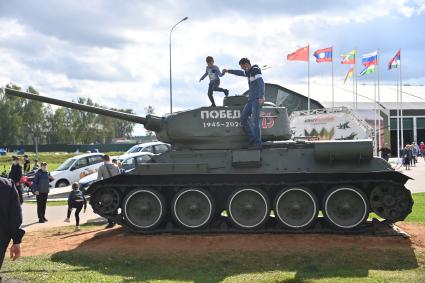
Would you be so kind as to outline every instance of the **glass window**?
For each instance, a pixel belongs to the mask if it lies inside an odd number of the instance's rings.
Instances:
[[[137,163],[140,164],[148,162],[152,159],[151,158],[149,155],[142,155],[144,156],[139,156],[135,159],[137,159]]]
[[[76,169],[82,168],[88,166],[88,159],[86,158],[82,158],[78,160],[77,161],[74,166],[75,170]]]
[[[69,159],[68,159],[57,168],[56,171],[64,171],[68,169],[69,169],[70,166],[74,163],[76,159],[75,158],[71,158]]]
[[[135,168],[135,160],[134,158],[130,158],[128,159],[123,161],[121,165],[122,168],[127,171],[128,170]]]
[[[160,154],[165,152],[169,150],[168,146],[164,144],[159,144],[161,145],[155,145],[155,152],[156,154]]]
[[[90,166],[91,165],[103,162],[102,156],[100,155],[96,155],[94,156],[90,156],[88,157],[89,161]]]
[[[140,151],[143,152],[149,152],[153,153],[153,147],[152,146],[148,146],[144,148]]]

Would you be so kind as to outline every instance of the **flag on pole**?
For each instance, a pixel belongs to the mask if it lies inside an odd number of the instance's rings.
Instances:
[[[345,54],[341,55],[341,64],[355,64],[356,62],[355,63],[356,50],[353,50]]]
[[[373,51],[375,52],[368,53],[363,55],[362,58],[362,63],[366,68],[373,65],[377,65],[378,61],[378,51]]]
[[[287,55],[287,60],[292,61],[308,61],[309,53],[309,44],[308,46],[301,48],[292,53]]]
[[[351,67],[350,68],[347,73],[344,80],[344,84],[345,84],[348,78],[353,76],[353,72],[354,68],[353,66]]]
[[[390,70],[394,68],[398,68],[400,64],[400,49],[393,58],[389,61],[388,66],[388,70]]]
[[[366,75],[367,74],[374,73],[376,70],[376,65],[371,65],[366,67],[360,72],[360,76]]]
[[[320,49],[315,51],[313,54],[313,55],[316,59],[317,64],[318,63],[325,62],[332,62],[333,53],[332,51],[332,47],[330,47],[328,48]]]

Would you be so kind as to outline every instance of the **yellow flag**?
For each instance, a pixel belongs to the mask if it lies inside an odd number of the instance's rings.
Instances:
[[[344,84],[345,84],[348,78],[353,76],[353,67],[350,67],[350,68],[347,73],[344,80]]]

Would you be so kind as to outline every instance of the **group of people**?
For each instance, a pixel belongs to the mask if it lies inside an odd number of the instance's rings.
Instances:
[[[261,139],[260,116],[260,109],[264,102],[265,86],[260,67],[257,65],[251,65],[249,58],[240,58],[239,65],[242,70],[236,70],[224,69],[221,73],[219,67],[215,65],[213,57],[207,55],[206,60],[207,65],[205,72],[199,81],[201,81],[207,76],[209,77],[210,81],[208,88],[208,96],[211,102],[211,107],[216,107],[213,95],[213,91],[223,92],[227,97],[229,93],[228,89],[220,88],[220,77],[224,76],[227,73],[248,78],[249,94],[248,100],[241,113],[241,123],[244,131],[248,137],[250,147],[257,149],[261,149],[262,145]],[[250,115],[252,119],[252,124],[249,119]]]
[[[401,152],[402,156],[403,164],[404,165],[406,170],[410,170],[411,166],[415,167],[419,157],[423,157],[425,161],[425,145],[423,141],[422,141],[419,146],[415,141],[411,144],[406,144],[404,148]]]

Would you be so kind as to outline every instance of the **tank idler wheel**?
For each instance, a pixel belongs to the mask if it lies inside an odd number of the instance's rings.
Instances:
[[[214,203],[213,199],[210,194],[206,191],[202,189],[198,188],[188,188],[182,190],[176,194],[173,200],[171,208],[172,208],[172,214],[176,222],[177,223],[184,228],[191,229],[199,229],[204,227],[208,225],[212,219],[214,215]]]
[[[372,211],[376,213],[380,217],[392,221],[399,221],[404,220],[407,215],[411,213],[413,204],[413,200],[410,192],[401,185],[392,183],[385,183],[375,186],[371,192],[370,197],[370,203]]]
[[[356,227],[363,223],[367,219],[369,212],[368,201],[364,193],[360,190],[351,186],[340,186],[329,190],[323,199],[322,210],[327,220],[335,227],[341,229],[351,229]]]
[[[121,197],[119,192],[117,189],[113,188],[105,187],[107,188],[101,188],[97,189],[93,197],[92,204],[94,208],[95,211],[97,211],[102,214],[110,214],[115,212],[119,207],[121,201]]]
[[[244,229],[255,229],[260,227],[268,220],[270,213],[270,204],[267,195],[260,189],[252,187],[248,187],[246,188],[240,188],[234,191],[229,197],[227,203],[227,211],[232,223],[239,228]]]
[[[319,211],[318,202],[314,193],[306,187],[299,186],[297,187],[291,187],[283,189],[276,197],[274,203],[274,211],[280,223],[286,227],[292,229],[305,229],[312,225],[316,219]]]
[[[150,231],[157,227],[162,221],[165,215],[165,202],[162,194],[155,190],[140,188],[132,190],[124,199],[123,204],[123,212],[125,221],[136,230],[141,231]]]

